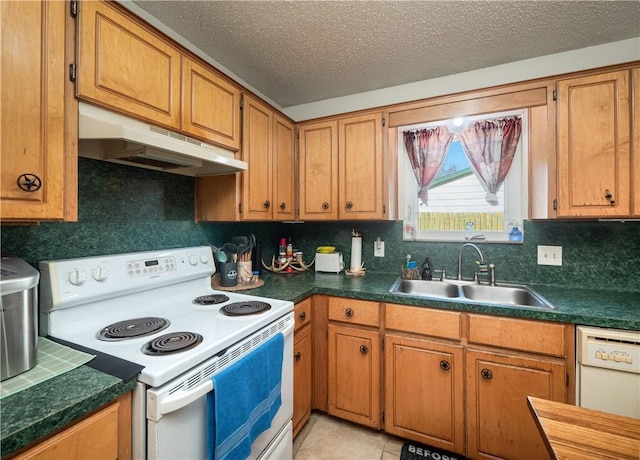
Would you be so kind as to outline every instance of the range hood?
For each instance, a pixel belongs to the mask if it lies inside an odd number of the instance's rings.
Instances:
[[[233,173],[247,170],[247,163],[234,158],[233,152],[144,122],[79,101],[79,155],[81,156],[167,172],[191,176],[202,176]]]

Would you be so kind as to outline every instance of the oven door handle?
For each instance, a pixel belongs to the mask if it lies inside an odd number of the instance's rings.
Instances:
[[[213,382],[210,378],[209,380],[205,381],[187,392],[177,392],[169,396],[156,401],[157,413],[159,417],[180,409],[184,407],[213,390],[214,387]],[[148,396],[153,399],[157,396],[151,393]]]

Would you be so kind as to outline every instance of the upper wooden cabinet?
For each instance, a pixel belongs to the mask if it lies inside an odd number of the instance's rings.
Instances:
[[[383,190],[384,176],[387,172],[383,170],[383,130],[382,113],[377,113],[338,120],[339,189],[338,196],[338,217],[343,220],[382,219],[384,215]]]
[[[3,48],[0,56],[1,82],[0,104],[1,108],[1,144],[0,169],[1,175],[0,218],[5,221],[77,220],[77,104],[73,96],[73,88],[68,80],[67,69],[73,50],[73,23],[69,15],[68,3],[56,1],[37,2],[0,2],[0,40]]]
[[[295,128],[294,124],[254,98],[244,95],[241,159],[249,164],[248,171],[232,175],[196,178],[196,221],[227,221],[250,220],[261,221],[280,220],[294,220],[296,215],[295,202]]]
[[[557,100],[558,190],[557,207],[558,217],[628,217],[631,213],[631,195],[630,180],[631,176],[630,135],[631,108],[630,101],[630,70],[617,71],[557,81]]]
[[[299,133],[299,146],[300,220],[376,220],[385,218],[384,185],[387,172],[383,171],[383,130],[382,113],[370,114],[301,125]]]
[[[182,131],[190,135],[206,139],[235,151],[240,149],[240,92],[239,88],[227,82],[209,68],[202,65],[186,56],[182,56]]]
[[[633,69],[633,114],[632,118],[633,122],[632,131],[633,135],[632,140],[632,149],[633,155],[631,163],[632,169],[632,188],[633,210],[632,212],[634,216],[640,216],[640,67]]]
[[[86,1],[80,3],[78,26],[77,97],[153,122],[179,131],[181,126],[180,109],[181,53],[171,42],[109,4],[101,1]]]
[[[338,126],[337,121],[330,121],[299,126],[299,159],[299,216],[301,220],[336,220],[338,216]]]
[[[87,1],[80,4],[78,28],[77,97],[148,122],[166,127],[234,151],[240,149],[240,89],[216,71],[193,58],[171,40],[113,3],[98,1]]]

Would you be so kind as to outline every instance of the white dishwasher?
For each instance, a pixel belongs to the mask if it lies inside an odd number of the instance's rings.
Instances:
[[[579,326],[577,330],[577,346],[576,405],[614,414],[640,419],[640,332],[593,327]]]

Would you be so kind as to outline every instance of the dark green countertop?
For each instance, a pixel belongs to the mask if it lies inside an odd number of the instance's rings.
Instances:
[[[556,310],[546,310],[482,305],[451,301],[430,300],[392,294],[387,292],[399,275],[369,273],[360,277],[349,277],[344,274],[309,273],[281,274],[263,273],[264,286],[242,292],[248,294],[298,302],[314,294],[321,294],[367,300],[489,314],[622,329],[640,330],[640,292],[626,292],[576,289],[535,285],[530,286],[556,306]],[[125,381],[89,367],[86,365],[0,401],[1,418],[0,423],[1,456],[5,456],[71,423],[74,419],[89,413],[132,389],[136,381]]]
[[[88,414],[133,389],[135,385],[135,379],[126,381],[84,365],[15,394],[6,397],[0,400],[0,444],[2,457],[18,450],[71,423],[77,418]]]
[[[398,274],[377,274],[371,273],[358,277],[350,277],[343,274],[329,274],[312,272],[288,274],[274,274],[263,271],[264,286],[243,292],[249,294],[282,299],[297,302],[313,294],[322,294],[391,303],[432,307],[442,309],[484,313],[496,315],[545,320],[584,325],[634,330],[640,330],[640,292],[628,292],[578,289],[537,285],[529,286],[557,307],[553,310],[474,304],[462,302],[425,299],[389,293],[389,289],[398,278]]]

